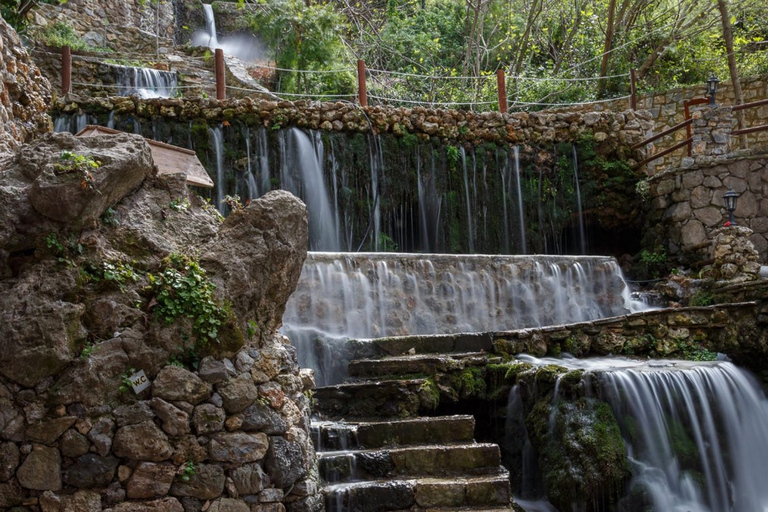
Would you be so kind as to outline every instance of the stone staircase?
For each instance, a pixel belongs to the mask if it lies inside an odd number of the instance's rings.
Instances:
[[[475,419],[470,415],[426,416],[438,406],[440,393],[430,375],[459,371],[489,362],[489,356],[484,351],[446,354],[415,354],[354,361],[349,364],[350,380],[343,384],[317,388],[315,392],[315,411],[322,419],[312,425],[328,512],[445,511],[513,511],[508,472],[502,465],[499,445],[474,442]]]

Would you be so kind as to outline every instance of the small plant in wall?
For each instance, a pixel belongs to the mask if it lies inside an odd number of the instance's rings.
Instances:
[[[196,473],[196,468],[195,463],[191,461],[188,461],[183,464],[180,467],[177,474],[178,474],[180,480],[184,482],[188,482]]]
[[[132,389],[132,383],[130,377],[136,373],[136,368],[131,368],[125,372],[121,376],[121,382],[118,388],[121,393],[125,393]]]
[[[174,253],[163,260],[164,267],[159,274],[148,274],[150,291],[154,292],[153,304],[156,317],[168,325],[178,318],[187,317],[193,320],[193,331],[198,337],[198,343],[204,345],[211,341],[216,341],[228,315],[228,308],[220,305],[214,297],[215,286],[196,259],[179,253]]]
[[[60,153],[59,162],[55,167],[55,174],[58,175],[74,173],[80,178],[80,185],[83,190],[93,190],[95,180],[90,171],[98,168],[102,164],[88,155],[86,155],[66,150]]]

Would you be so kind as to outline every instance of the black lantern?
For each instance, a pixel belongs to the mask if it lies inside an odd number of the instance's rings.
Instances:
[[[715,106],[715,96],[718,88],[719,80],[714,74],[707,80],[707,94],[709,97],[710,102],[710,106]]]
[[[736,225],[734,217],[734,212],[736,208],[737,200],[740,194],[729,188],[727,192],[723,196],[725,208],[728,212],[729,216],[729,220],[728,221],[730,225]]]

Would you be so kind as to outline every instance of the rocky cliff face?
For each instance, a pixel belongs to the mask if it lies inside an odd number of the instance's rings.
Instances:
[[[311,376],[300,374],[294,347],[278,332],[286,299],[295,286],[306,254],[307,222],[305,205],[287,192],[273,192],[222,220],[214,209],[187,189],[182,175],[156,176],[148,145],[141,137],[127,134],[78,139],[68,134],[49,134],[21,148],[12,163],[0,171],[0,509],[54,511],[200,510],[257,512],[318,510],[315,455],[308,435]],[[149,387],[135,394],[130,380],[142,370]]]
[[[8,156],[13,149],[18,147],[21,142],[29,141],[37,134],[50,131],[50,121],[46,111],[51,101],[51,89],[48,80],[42,76],[39,70],[30,59],[17,34],[4,20],[0,17],[0,70],[1,74],[0,85],[0,160]]]

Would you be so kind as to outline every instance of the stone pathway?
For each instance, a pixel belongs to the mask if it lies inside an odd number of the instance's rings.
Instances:
[[[439,392],[430,378],[408,378],[409,374],[428,375],[488,364],[489,358],[483,351],[442,355],[422,354],[353,361],[349,366],[350,382],[315,389],[315,411],[324,419],[314,421],[312,428],[328,512],[443,511],[513,511],[508,471],[502,466],[499,445],[474,442],[475,419],[471,416],[427,416],[439,403]]]

